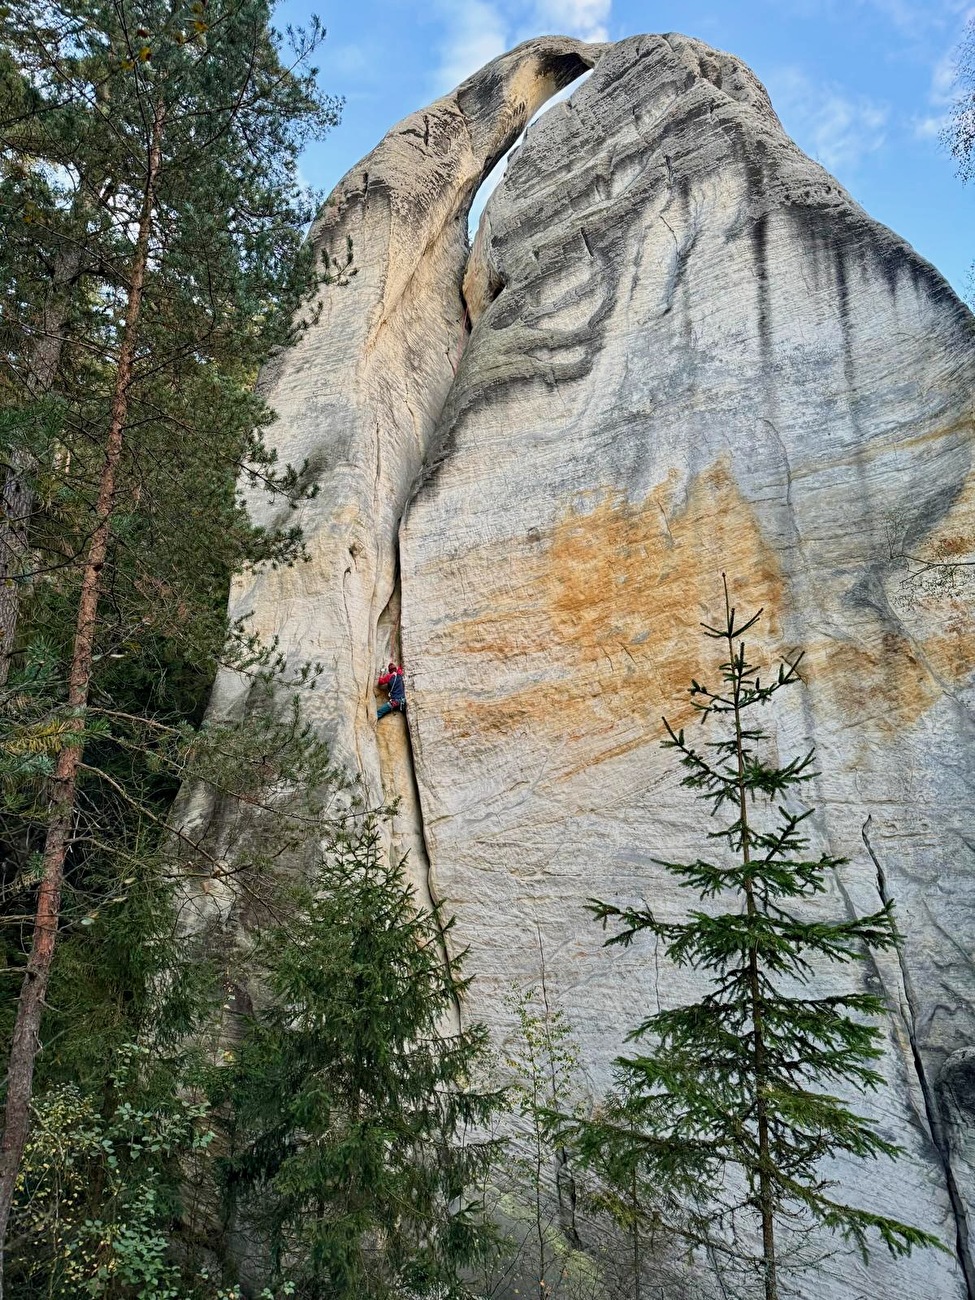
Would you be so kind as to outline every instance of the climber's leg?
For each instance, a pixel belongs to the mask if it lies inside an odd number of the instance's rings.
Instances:
[[[389,714],[394,711],[392,705],[387,702],[381,705],[377,711],[377,721],[380,720]]]

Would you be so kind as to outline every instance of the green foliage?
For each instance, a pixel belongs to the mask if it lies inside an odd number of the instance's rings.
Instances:
[[[27,495],[24,519],[30,547],[0,529],[0,565],[33,604],[21,645],[39,628],[64,645],[75,603],[79,556],[87,543],[101,454],[100,437],[109,419],[149,144],[148,123],[157,111],[164,117],[163,155],[154,196],[152,252],[142,303],[134,368],[128,384],[124,458],[115,500],[114,539],[104,582],[112,598],[103,608],[96,654],[103,669],[124,660],[150,698],[206,683],[225,644],[225,593],[229,574],[247,563],[287,563],[302,552],[289,507],[306,495],[299,467],[279,467],[263,439],[270,413],[252,389],[257,365],[291,333],[294,309],[318,277],[301,237],[315,203],[298,181],[297,157],[308,134],[321,134],[336,118],[337,105],[319,93],[307,62],[322,32],[295,33],[291,56],[269,26],[270,6],[260,0],[234,0],[204,9],[152,0],[113,0],[100,6],[63,0],[0,7],[7,70],[19,88],[0,124],[0,179],[9,191],[0,207],[0,283],[4,304],[0,358],[0,432],[8,485]],[[282,500],[280,526],[255,528],[244,509],[237,483]]]
[[[176,1161],[204,1153],[214,1135],[207,1122],[207,1107],[182,1097],[173,1083],[189,1083],[187,1062],[153,1060],[146,1049],[126,1044],[119,1052],[103,1088],[97,1093],[69,1083],[53,1088],[40,1097],[19,1180],[13,1227],[15,1265],[9,1270],[8,1285],[15,1296],[128,1297],[137,1300],[184,1300],[187,1295],[179,1270],[168,1256],[172,1221],[179,1202],[180,1170]]]
[[[295,1283],[297,1295],[310,1298],[464,1295],[459,1272],[483,1249],[484,1233],[468,1192],[492,1145],[472,1139],[471,1130],[487,1121],[498,1100],[475,1084],[486,1046],[484,1029],[450,1030],[449,1024],[465,985],[459,959],[445,954],[450,927],[439,912],[419,911],[402,863],[390,865],[379,822],[369,815],[360,824],[330,838],[320,867],[308,884],[294,888],[288,919],[260,935],[254,953],[270,1002],[248,1022],[240,1045],[215,1082],[214,1101],[232,1107],[231,1154],[223,1167],[229,1207],[268,1242],[273,1281],[285,1275]]]
[[[5,813],[26,813],[35,808],[43,780],[53,773],[53,760],[66,738],[68,719],[60,712],[51,708],[51,699],[59,684],[56,675],[56,654],[52,648],[39,639],[30,646],[22,667],[5,687],[0,687],[0,789]]]
[[[203,1086],[208,1075],[186,1042],[208,1042],[217,1016],[229,949],[205,930],[195,935],[178,920],[196,880],[222,880],[247,898],[263,883],[267,887],[281,857],[308,838],[310,818],[321,828],[330,810],[341,827],[349,792],[331,764],[327,747],[314,738],[294,707],[276,720],[270,706],[252,722],[201,728],[158,728],[153,764],[219,796],[223,806],[261,814],[262,830],[232,869],[209,858],[200,844],[181,844],[164,819],[150,819],[151,800],[122,801],[117,813],[142,818],[138,834],[130,827],[122,846],[93,845],[90,877],[69,887],[58,966],[52,984],[46,1023],[49,1039],[39,1074],[46,1085],[39,1097],[12,1227],[15,1257],[31,1267],[11,1274],[8,1283],[17,1300],[43,1295],[104,1295],[126,1300],[158,1295],[190,1300],[236,1300],[236,1289],[187,1281],[200,1271],[189,1265],[200,1252],[191,1223],[212,1191],[214,1156],[210,1141],[216,1123]],[[136,718],[140,750],[140,760],[148,756],[145,721]],[[273,1292],[274,1300],[291,1293],[285,1276]]]
[[[242,622],[227,626],[226,603],[231,574],[249,565],[294,563],[303,555],[294,509],[311,493],[299,467],[281,466],[263,438],[272,416],[253,386],[257,368],[291,334],[294,309],[321,277],[301,239],[316,202],[299,181],[297,159],[308,135],[321,135],[337,118],[338,103],[319,92],[310,59],[323,31],[274,33],[265,0],[172,4],[165,0],[35,0],[0,7],[0,342],[0,624],[15,592],[13,668],[0,696],[0,931],[10,976],[0,992],[0,1025],[10,1022],[37,878],[38,855],[50,818],[50,774],[64,744],[85,745],[47,1024],[58,1046],[39,1060],[45,1079],[88,1079],[100,1056],[139,1036],[154,982],[176,956],[165,854],[170,804],[185,778],[213,779],[224,802],[250,805],[281,765],[281,744],[298,763],[296,726],[216,729],[197,735],[214,672],[225,663],[253,677],[258,694],[281,672],[274,646],[262,646]],[[163,113],[162,161],[154,199],[151,246],[128,404],[83,730],[65,700],[83,554],[89,538],[117,369],[153,116]],[[244,505],[244,492],[278,503],[275,523],[256,526]],[[213,871],[202,848],[194,854],[194,871]]]
[[[35,640],[66,661],[77,602],[80,559],[88,540],[115,376],[153,112],[164,114],[163,153],[152,213],[152,253],[142,302],[124,442],[95,648],[94,694],[121,711],[174,721],[198,721],[214,670],[222,661],[252,668],[255,647],[242,626],[225,624],[229,576],[249,564],[290,564],[303,554],[292,509],[309,494],[300,467],[280,466],[263,439],[271,414],[252,386],[259,364],[292,333],[294,310],[320,277],[301,238],[315,204],[298,179],[297,158],[308,135],[321,135],[337,118],[337,103],[319,92],[309,60],[323,33],[317,25],[285,42],[269,27],[270,6],[262,0],[234,0],[205,6],[146,0],[29,2],[0,8],[0,45],[9,97],[0,116],[0,280],[0,449],[6,481],[0,532],[0,578],[10,575],[21,600],[17,653],[27,657]],[[256,526],[245,508],[246,491],[281,502],[274,526]]]
[[[65,744],[84,748],[38,1075],[47,1089],[65,1083],[96,1096],[108,1061],[133,1040],[168,1052],[208,1014],[214,966],[177,927],[179,880],[215,881],[230,870],[204,843],[185,844],[168,810],[183,781],[200,781],[223,812],[274,802],[276,814],[237,869],[257,877],[297,842],[297,818],[315,813],[281,788],[328,783],[328,763],[295,715],[279,727],[275,708],[254,726],[198,728],[215,669],[225,663],[253,677],[257,697],[281,674],[275,650],[225,618],[230,574],[250,564],[291,564],[303,556],[293,511],[310,493],[299,468],[279,465],[263,439],[271,414],[252,387],[258,365],[291,335],[294,309],[320,276],[300,241],[315,202],[299,183],[296,161],[305,140],[335,122],[337,105],[318,91],[309,59],[322,34],[317,26],[284,42],[269,26],[270,6],[257,0],[172,5],[155,0],[0,4],[0,449],[4,481],[0,533],[0,635],[9,630],[13,591],[14,665],[0,707],[0,903],[8,978],[0,998],[0,1024],[10,1025],[51,800],[50,774]],[[84,715],[64,707],[83,553],[89,541],[131,290],[130,274],[150,158],[151,121],[162,121],[162,157],[153,197],[149,262],[126,394],[128,409]],[[277,521],[257,527],[245,508],[244,491],[279,503]],[[95,1179],[86,1215],[100,1218]]]
[[[591,1214],[604,1217],[623,1239],[615,1243],[616,1271],[628,1274],[628,1295],[640,1300],[648,1262],[657,1280],[663,1275],[665,1251],[673,1251],[674,1242],[702,1243],[708,1240],[711,1210],[701,1177],[701,1163],[686,1141],[671,1141],[650,1131],[643,1116],[633,1107],[632,1088],[622,1081],[589,1115],[553,1113],[549,1123],[560,1135],[587,1186],[587,1204]]]
[[[179,1259],[173,1252],[173,1228],[199,1167],[207,1160],[216,1134],[209,1106],[200,1097],[201,1064],[189,1054],[160,1058],[155,1050],[124,1043],[100,1090],[83,1089],[76,1084],[60,1084],[41,1095],[35,1107],[34,1122],[18,1184],[13,1233],[16,1263],[8,1267],[7,1288],[18,1300],[91,1297],[103,1300],[243,1300],[239,1288]],[[293,1284],[285,1280],[279,1287],[262,1290],[259,1300],[285,1300],[296,1293]]]
[[[881,1056],[881,1032],[871,1021],[885,1011],[882,1000],[859,991],[811,996],[803,988],[831,965],[861,962],[868,951],[893,948],[898,940],[889,905],[869,916],[831,922],[790,908],[825,894],[830,874],[844,864],[827,853],[811,856],[805,829],[812,812],[791,808],[789,797],[813,778],[811,754],[781,763],[770,760],[767,734],[749,719],[782,689],[799,682],[797,659],[768,679],[746,659],[744,637],[761,615],[739,622],[725,591],[726,617],[722,627],[705,626],[705,635],[727,647],[716,689],[693,680],[689,693],[703,723],[728,720],[726,733],[698,748],[668,724],[665,746],[676,752],[685,771],[682,784],[727,820],[706,834],[720,856],[660,864],[700,898],[725,905],[693,910],[684,922],[663,921],[648,907],[621,907],[593,899],[595,918],[619,927],[607,943],[627,946],[645,934],[660,940],[671,962],[709,974],[711,990],[697,1002],[647,1016],[628,1037],[654,1046],[644,1053],[618,1058],[618,1095],[594,1123],[573,1126],[587,1158],[601,1160],[617,1185],[638,1185],[635,1198],[657,1207],[688,1200],[704,1241],[707,1216],[718,1212],[714,1195],[726,1166],[740,1170],[745,1186],[744,1205],[763,1232],[761,1271],[768,1300],[777,1296],[777,1231],[784,1221],[800,1226],[816,1221],[865,1250],[872,1232],[896,1255],[940,1242],[920,1230],[835,1199],[821,1169],[821,1160],[841,1152],[859,1158],[896,1156],[899,1150],[831,1088],[873,1091],[883,1082],[873,1063]],[[757,825],[756,807],[769,812]]]
[[[53,1042],[41,1062],[43,1078],[98,1081],[104,1060],[128,1041],[151,1039],[157,1051],[169,1052],[208,1024],[233,946],[227,937],[187,925],[183,918],[192,891],[214,887],[229,890],[246,904],[274,914],[275,875],[330,822],[341,828],[350,796],[346,780],[333,765],[328,748],[302,719],[296,697],[276,702],[274,682],[254,685],[252,717],[236,722],[171,727],[136,716],[115,719],[111,744],[133,755],[133,766],[103,798],[100,825],[90,825],[84,871],[75,871],[65,893],[63,936],[47,1019]],[[206,824],[197,826],[192,839],[184,834],[167,796],[181,782],[209,807],[216,824],[230,816],[239,831],[233,863],[218,855]]]
[[[231,573],[303,560],[296,510],[313,492],[303,466],[280,466],[264,438],[272,416],[253,386],[259,364],[293,336],[297,311],[323,279],[342,286],[355,275],[352,250],[317,267],[301,236],[315,205],[298,181],[297,160],[305,139],[335,122],[338,104],[319,93],[309,60],[323,32],[274,34],[267,0],[30,0],[0,7],[0,413],[4,506],[0,521],[0,598],[3,672],[14,649],[0,732],[0,901],[9,973],[21,970],[39,853],[52,818],[50,773],[66,743],[83,749],[38,1073],[39,1095],[17,1222],[35,1244],[29,1286],[49,1294],[174,1295],[186,1284],[170,1251],[185,1207],[175,1169],[196,1151],[178,1045],[201,1028],[233,943],[231,928],[190,939],[178,908],[209,892],[253,921],[278,920],[259,949],[273,1001],[241,1047],[253,1075],[231,1067],[223,1076],[240,1111],[229,1182],[242,1214],[260,1218],[260,1188],[273,1187],[274,1294],[327,1283],[364,1297],[408,1284],[416,1294],[459,1290],[458,1269],[477,1252],[482,1233],[464,1191],[485,1150],[461,1138],[494,1104],[470,1086],[484,1032],[437,1034],[464,987],[458,962],[441,954],[440,917],[417,913],[401,870],[384,868],[375,824],[344,834],[356,817],[326,750],[283,704],[287,687],[314,688],[315,668],[284,684],[277,650],[225,615]],[[85,650],[83,709],[64,707],[86,556],[122,370],[123,343],[135,350],[123,387],[127,407],[91,656]],[[252,680],[246,723],[207,727],[201,717],[215,670],[229,666]],[[330,862],[300,895],[283,903],[274,876],[325,832]],[[159,1064],[104,1089],[105,1063],[123,1059],[136,1042]],[[138,320],[132,315],[137,230],[149,231],[149,256]],[[197,789],[192,836],[169,807],[181,786]],[[10,1022],[17,990],[10,978],[0,1000],[0,1017]],[[295,1073],[306,1058],[314,1066],[310,1085]]]
[[[508,1106],[516,1121],[514,1138],[504,1167],[511,1217],[517,1217],[517,1205],[528,1195],[531,1215],[515,1254],[522,1277],[529,1268],[533,1285],[539,1295],[558,1295],[571,1285],[572,1252],[581,1246],[575,1223],[576,1190],[566,1149],[551,1135],[551,1115],[577,1113],[582,1103],[578,1092],[579,1050],[564,1011],[550,1005],[544,978],[538,986],[530,988],[512,1000],[518,1030],[505,1046],[504,1062],[508,1070]]]

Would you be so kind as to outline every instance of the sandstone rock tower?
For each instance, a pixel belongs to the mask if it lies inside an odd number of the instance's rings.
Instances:
[[[808,1296],[975,1300],[975,972],[974,609],[962,588],[910,584],[908,555],[967,557],[975,539],[972,319],[940,276],[787,139],[762,86],[740,61],[679,35],[635,37],[605,48],[549,37],[519,47],[392,131],[337,187],[311,233],[316,247],[341,261],[351,237],[357,277],[322,288],[319,319],[261,381],[280,418],[270,433],[283,462],[302,463],[322,491],[301,512],[311,563],[238,581],[231,605],[296,662],[320,660],[326,673],[308,711],[372,793],[402,796],[396,834],[424,888],[448,898],[475,977],[472,1013],[504,1029],[501,997],[512,981],[535,979],[542,950],[549,979],[581,1037],[593,1086],[600,1087],[639,999],[650,1008],[682,999],[681,978],[637,951],[608,957],[582,903],[593,893],[677,910],[683,899],[652,858],[688,854],[688,803],[659,745],[661,713],[678,718],[700,646],[696,625],[716,611],[724,570],[742,606],[765,605],[769,652],[805,647],[807,685],[777,721],[783,753],[816,746],[823,772],[815,792],[821,841],[850,862],[826,906],[874,909],[879,895],[896,900],[904,951],[868,974],[894,1008],[882,1125],[910,1153],[898,1166],[837,1169],[848,1196],[940,1233],[955,1253],[896,1262],[837,1255],[809,1285]],[[593,66],[593,75],[532,127],[488,204],[473,251],[467,253],[466,216],[477,186],[545,99]],[[374,672],[391,651],[406,656],[411,712],[375,728]],[[214,688],[215,716],[247,710],[247,682],[228,673]]]

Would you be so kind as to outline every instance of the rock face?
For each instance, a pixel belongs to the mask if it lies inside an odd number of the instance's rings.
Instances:
[[[304,467],[304,482],[319,492],[292,517],[286,506],[284,524],[301,523],[309,561],[296,567],[243,575],[232,587],[229,615],[278,645],[288,665],[321,664],[321,690],[304,695],[305,713],[332,741],[336,758],[360,776],[372,801],[395,795],[404,800],[396,831],[399,851],[410,849],[419,886],[426,877],[406,733],[401,717],[393,718],[376,740],[373,665],[399,653],[397,530],[409,492],[426,459],[436,424],[468,333],[459,287],[468,255],[467,215],[477,187],[545,101],[592,65],[601,48],[562,38],[541,38],[493,61],[453,92],[397,124],[332,193],[309,234],[329,281],[309,305],[307,319],[315,323],[261,375],[260,385],[279,417],[270,439],[283,463]],[[218,677],[209,710],[214,719],[245,716],[253,679],[227,670]],[[193,793],[183,813],[185,833],[195,839],[223,822],[206,800]],[[252,489],[249,504],[254,518],[266,527],[281,523],[280,507]],[[214,855],[232,854],[233,823],[221,827],[224,844],[211,844]],[[229,909],[234,895],[217,887],[205,893],[206,911],[219,899]]]
[[[964,578],[918,577],[919,561],[969,557],[975,537],[971,317],[928,263],[872,219],[785,136],[763,88],[740,63],[683,36],[636,37],[603,50],[566,41],[533,41],[400,126],[340,185],[312,236],[336,256],[351,233],[359,276],[324,291],[322,318],[266,379],[282,460],[308,460],[324,491],[302,517],[312,555],[309,566],[264,576],[235,591],[233,612],[252,610],[258,631],[278,634],[292,659],[326,663],[328,702],[317,717],[370,786],[407,796],[398,829],[436,894],[448,898],[475,977],[469,1012],[506,1031],[503,996],[546,978],[580,1037],[588,1079],[603,1087],[624,1034],[648,1010],[673,1004],[695,991],[648,948],[602,950],[585,899],[647,900],[677,917],[688,901],[654,860],[701,852],[704,831],[699,811],[660,746],[661,716],[688,719],[686,690],[715,661],[697,626],[718,614],[723,571],[741,608],[765,607],[756,652],[806,651],[804,682],[767,719],[782,756],[817,747],[818,845],[848,859],[822,914],[870,910],[892,897],[906,942],[864,976],[893,1010],[883,1063],[889,1088],[858,1102],[907,1156],[895,1166],[844,1165],[833,1170],[847,1197],[939,1233],[954,1252],[893,1262],[876,1253],[868,1266],[840,1250],[798,1293],[813,1298],[975,1299],[975,1144],[971,1135],[975,611]],[[599,59],[591,79],[535,123],[490,200],[464,276],[464,218],[474,188],[544,96]],[[398,717],[374,729],[373,675],[398,636],[400,604],[411,744]],[[246,708],[245,686],[230,677],[217,685],[215,713]]]

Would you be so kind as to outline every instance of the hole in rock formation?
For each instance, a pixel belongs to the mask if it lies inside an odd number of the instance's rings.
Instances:
[[[568,84],[535,112],[525,129],[485,177],[474,196],[468,218],[468,236],[471,246],[462,292],[467,315],[466,320],[468,330],[487,305],[501,293],[505,282],[503,274],[486,253],[490,242],[486,213],[492,195],[501,183],[509,166],[530,135],[535,124],[552,113],[572,111],[562,107],[582,87],[592,74],[592,68],[580,64],[583,70]],[[481,231],[482,222],[486,224],[483,235]]]

